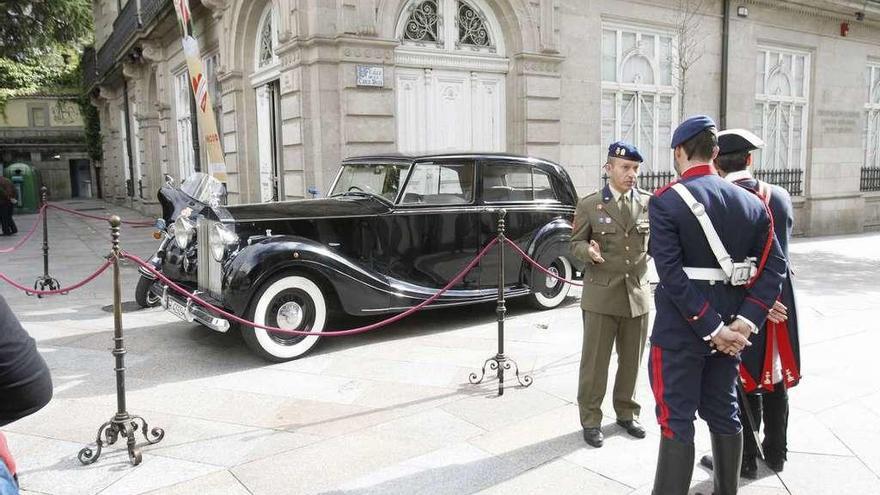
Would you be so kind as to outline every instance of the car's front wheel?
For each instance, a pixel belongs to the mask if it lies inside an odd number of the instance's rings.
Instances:
[[[557,256],[550,265],[546,267],[552,275],[549,275],[535,268],[532,276],[533,284],[531,298],[532,304],[539,309],[551,309],[560,305],[567,296],[571,288],[570,284],[556,277],[568,280],[571,280],[573,273],[573,269],[569,260],[564,256]]]
[[[325,297],[320,287],[308,277],[300,275],[285,275],[273,279],[264,284],[251,304],[248,314],[249,319],[257,324],[285,329],[319,333],[323,332],[327,319],[327,306]],[[301,357],[311,350],[321,340],[319,335],[299,335],[268,331],[256,328],[242,327],[242,336],[249,347],[260,356],[270,361],[279,362],[287,361]]]
[[[142,308],[148,308],[153,307],[159,304],[159,297],[154,295],[150,292],[150,288],[155,281],[141,274],[135,292],[135,302]]]

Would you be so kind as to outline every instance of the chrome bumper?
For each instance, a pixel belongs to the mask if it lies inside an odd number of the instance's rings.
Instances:
[[[187,322],[197,322],[215,331],[223,333],[227,332],[230,328],[230,324],[228,320],[215,316],[203,307],[196,303],[190,298],[183,299],[170,291],[167,285],[154,283],[150,289],[153,294],[159,297],[160,304],[167,311]]]

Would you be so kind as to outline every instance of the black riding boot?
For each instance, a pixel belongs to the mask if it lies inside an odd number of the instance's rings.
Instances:
[[[763,415],[765,425],[763,447],[768,467],[776,471],[782,471],[784,463],[787,458],[787,428],[789,412],[787,391],[783,383],[774,384],[774,391],[764,395],[764,408]]]
[[[714,466],[714,495],[735,495],[737,491],[742,459],[743,443],[743,434],[741,430],[738,434],[731,435],[711,434],[711,438]]]
[[[692,476],[695,451],[694,444],[687,444],[665,437],[661,437],[657,466],[652,495],[687,495]]]

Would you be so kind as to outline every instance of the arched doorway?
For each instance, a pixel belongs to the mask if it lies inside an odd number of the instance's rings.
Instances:
[[[254,48],[254,71],[249,78],[255,94],[260,194],[260,202],[276,201],[283,197],[283,188],[281,155],[280,76],[280,62],[275,50],[278,44],[278,13],[273,2],[269,2],[260,17]]]
[[[398,149],[402,152],[416,152],[449,150],[466,151],[504,151],[506,147],[506,113],[505,84],[508,67],[500,26],[483,0],[411,0],[405,4],[398,21],[396,35],[401,44],[395,51],[397,100],[396,109]]]

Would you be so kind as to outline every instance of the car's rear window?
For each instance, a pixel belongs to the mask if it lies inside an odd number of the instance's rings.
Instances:
[[[488,164],[483,170],[483,201],[488,202],[509,202],[543,200],[556,200],[557,198],[548,174],[542,170],[526,165],[504,164]]]
[[[469,203],[473,200],[474,168],[473,163],[416,163],[414,167],[401,200],[401,204],[464,204]]]

